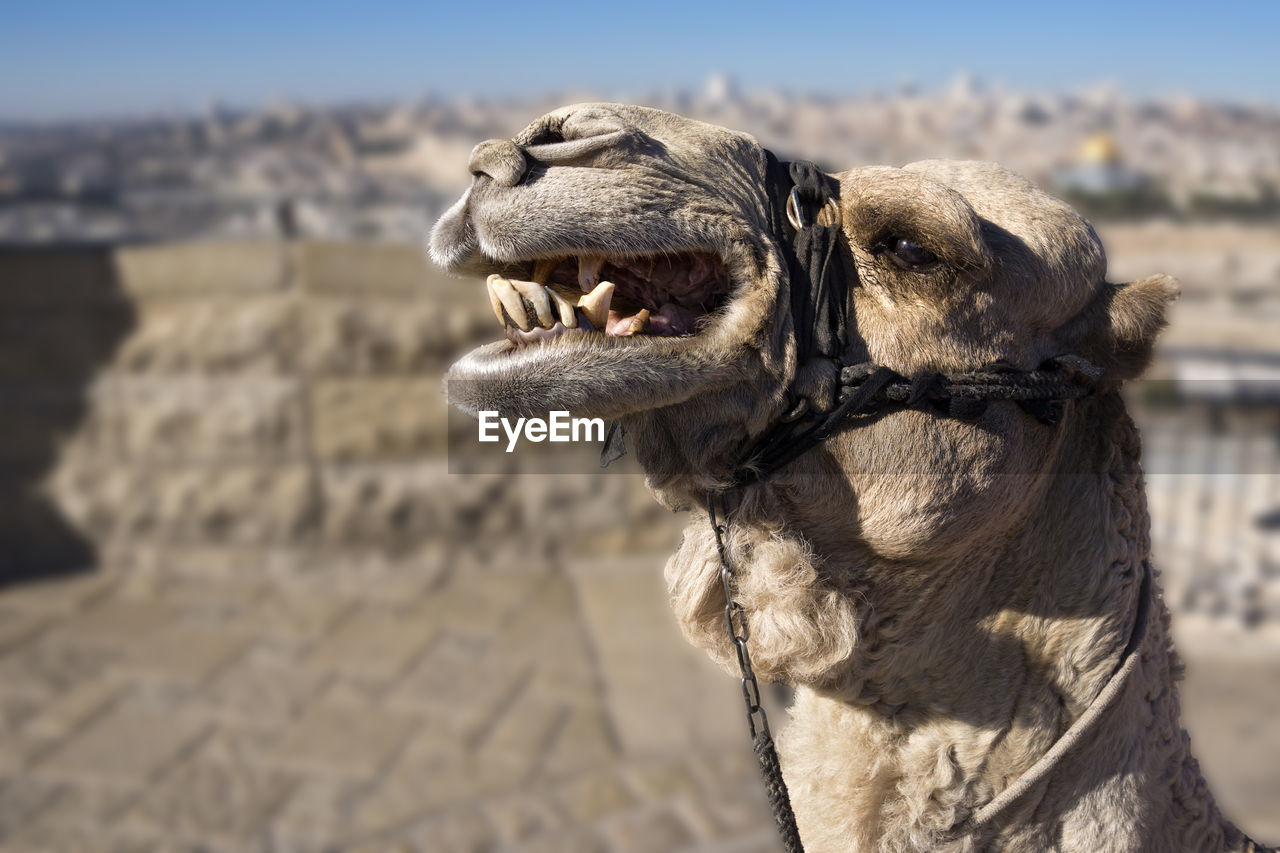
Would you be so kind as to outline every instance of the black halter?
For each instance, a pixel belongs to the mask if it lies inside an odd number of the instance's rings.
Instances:
[[[740,488],[766,479],[856,418],[913,408],[964,420],[976,420],[993,400],[1012,400],[1041,421],[1052,426],[1061,418],[1063,401],[1091,394],[1102,370],[1077,355],[1062,355],[1049,359],[1031,372],[999,362],[962,375],[925,372],[908,377],[871,361],[851,310],[851,290],[857,286],[856,272],[837,249],[841,233],[838,215],[822,223],[824,207],[838,210],[836,185],[814,164],[803,160],[785,164],[766,150],[770,225],[788,266],[789,298],[797,358],[797,376],[814,360],[828,360],[838,371],[839,380],[831,399],[820,407],[792,387],[788,393],[788,410],[742,454],[731,479]]]

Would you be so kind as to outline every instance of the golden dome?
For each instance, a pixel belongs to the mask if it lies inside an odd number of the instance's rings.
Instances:
[[[1104,132],[1099,132],[1086,138],[1080,148],[1080,159],[1087,163],[1113,163],[1119,160],[1119,146],[1111,135]]]

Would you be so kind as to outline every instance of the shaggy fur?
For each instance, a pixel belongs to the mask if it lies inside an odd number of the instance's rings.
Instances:
[[[1000,359],[1026,370],[1057,354],[1078,353],[1106,369],[1101,394],[1070,404],[1060,425],[1047,427],[1010,403],[996,403],[974,424],[907,410],[844,431],[742,496],[728,544],[751,625],[751,651],[758,675],[798,687],[780,750],[807,851],[1213,851],[1249,849],[1247,840],[1218,814],[1181,729],[1167,611],[1157,601],[1136,673],[1098,728],[1008,814],[976,835],[945,845],[939,835],[1015,780],[1053,744],[1105,685],[1133,628],[1142,564],[1150,550],[1137,435],[1115,389],[1144,370],[1175,287],[1164,275],[1120,286],[1105,282],[1105,255],[1091,227],[1067,206],[996,164],[929,161],[897,168],[860,168],[836,174],[845,238],[841,260],[856,278],[850,316],[875,361],[908,376],[921,370],[966,371]],[[673,606],[687,637],[732,672],[714,542],[699,500],[705,489],[723,484],[744,447],[780,414],[797,366],[784,263],[767,223],[764,151],[748,136],[640,107],[596,104],[565,108],[537,121],[513,140],[483,143],[471,156],[475,183],[434,229],[430,248],[436,261],[457,271],[527,273],[533,259],[586,252],[625,254],[712,250],[723,258],[735,284],[732,298],[697,335],[683,338],[568,337],[518,351],[506,342],[483,347],[458,362],[447,377],[450,400],[462,409],[526,414],[559,408],[620,419],[656,497],[671,508],[694,510],[684,541],[665,569]],[[885,249],[900,238],[922,245],[939,258],[931,267],[903,269]],[[824,400],[835,371],[812,366],[804,383]]]

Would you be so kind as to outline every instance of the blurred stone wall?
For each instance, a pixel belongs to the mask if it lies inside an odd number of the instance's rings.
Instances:
[[[167,245],[69,252],[29,250],[0,253],[0,309],[7,332],[0,353],[5,391],[2,452],[8,490],[41,509],[8,514],[3,530],[10,578],[101,563],[162,571],[302,573],[322,562],[371,580],[400,563],[420,561],[496,524],[502,531],[528,530],[521,547],[527,557],[564,543],[569,515],[598,526],[622,518],[600,503],[603,496],[643,514],[630,528],[660,517],[624,494],[639,493],[638,477],[521,479],[518,489],[503,489],[500,477],[447,478],[446,419],[440,380],[451,358],[492,330],[492,318],[476,286],[434,273],[419,248],[400,245],[305,243]]]
[[[137,572],[301,574],[323,570],[368,580],[395,576],[403,565],[439,562],[480,535],[486,564],[666,547],[678,525],[646,496],[637,476],[597,476],[589,466],[553,477],[521,476],[517,461],[497,474],[450,478],[446,459],[448,420],[439,380],[451,359],[497,332],[477,283],[450,278],[431,268],[419,246],[279,241],[0,251],[0,560],[0,578],[13,579],[111,564]],[[1280,619],[1280,538],[1251,523],[1280,505],[1275,428],[1255,430],[1231,471],[1172,468],[1165,460],[1184,460],[1188,433],[1218,449],[1237,438],[1175,412],[1149,414],[1138,408],[1148,436],[1157,557],[1167,568],[1174,605],[1251,618]],[[1280,324],[1280,238],[1269,228],[1228,224],[1184,226],[1144,223],[1104,226],[1113,280],[1129,280],[1161,271],[1179,276],[1184,289],[1151,376],[1169,378],[1179,371],[1175,355],[1210,350],[1277,357]],[[1219,506],[1236,526],[1208,536],[1232,554],[1259,554],[1248,561],[1206,558],[1200,522]],[[1247,507],[1197,497],[1223,473],[1268,475],[1229,481],[1251,489]]]

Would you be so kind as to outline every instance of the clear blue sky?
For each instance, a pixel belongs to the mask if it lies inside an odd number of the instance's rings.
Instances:
[[[908,78],[929,89],[964,69],[1019,90],[1066,90],[1111,80],[1136,96],[1182,92],[1227,99],[1280,101],[1280,2],[1178,1],[1135,7],[1116,2],[996,2],[983,5],[926,0],[910,3],[744,2],[704,5],[674,0],[623,3],[499,2],[336,3],[323,0],[226,0],[220,3],[142,0],[10,1],[0,20],[0,119],[199,110],[214,97],[233,104],[258,104],[281,98],[320,102],[366,97],[406,97],[424,93],[523,94],[574,89],[614,93],[699,85],[711,72],[727,71],[744,86],[842,92],[890,87]]]

